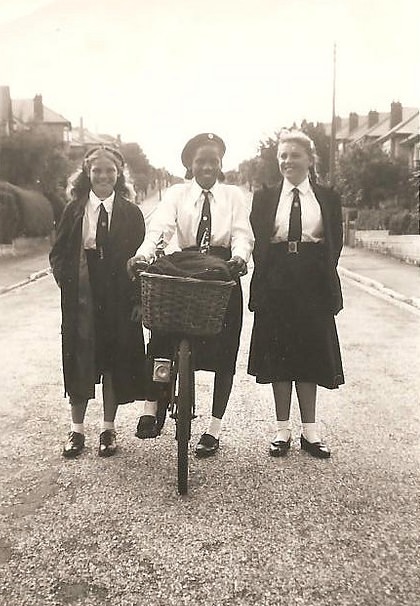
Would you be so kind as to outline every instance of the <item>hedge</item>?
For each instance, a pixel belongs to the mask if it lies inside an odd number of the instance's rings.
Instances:
[[[416,212],[391,208],[385,209],[363,209],[358,211],[358,216],[356,222],[356,230],[389,230],[389,234],[396,235],[419,234],[419,214]]]
[[[0,181],[0,244],[12,244],[12,243],[18,232],[20,220],[20,216],[17,198],[18,196],[16,192],[10,184]]]
[[[17,186],[0,181],[1,220],[0,243],[11,243],[17,236],[36,237],[43,237],[50,234],[54,226],[54,216],[53,209],[50,202],[45,196],[38,192],[31,190],[27,190]]]

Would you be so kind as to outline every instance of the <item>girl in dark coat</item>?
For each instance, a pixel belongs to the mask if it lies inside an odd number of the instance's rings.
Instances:
[[[90,150],[85,156],[82,172],[73,187],[73,199],[66,207],[58,227],[56,240],[50,254],[50,262],[54,277],[61,290],[62,324],[62,348],[65,391],[70,397],[71,411],[71,430],[63,451],[65,457],[72,458],[80,454],[84,447],[84,419],[88,400],[95,397],[95,384],[102,381],[104,420],[100,436],[98,455],[111,457],[116,451],[116,435],[114,423],[118,405],[143,398],[144,360],[145,362],[143,334],[139,315],[140,311],[135,283],[129,280],[126,270],[127,261],[135,252],[144,239],[145,229],[143,215],[138,207],[127,199],[127,192],[123,173],[124,161],[120,153],[113,148],[102,146]]]
[[[255,237],[254,259],[255,264],[250,293],[250,308],[254,313],[254,322],[249,359],[248,372],[256,377],[258,383],[272,383],[276,407],[277,433],[269,448],[271,456],[284,456],[290,447],[291,437],[289,417],[293,381],[296,387],[302,422],[301,447],[317,458],[330,457],[330,451],[322,441],[316,421],[316,402],[317,384],[332,390],[344,382],[340,351],[334,317],[342,307],[341,288],[336,268],[342,247],[342,226],[340,198],[330,189],[316,185],[310,177],[314,161],[313,143],[307,136],[299,132],[281,134],[278,150],[278,161],[283,180],[279,186],[254,193],[251,221]]]

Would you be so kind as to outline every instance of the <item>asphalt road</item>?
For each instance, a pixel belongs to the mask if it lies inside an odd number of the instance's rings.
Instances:
[[[50,275],[36,282],[0,297],[0,412],[1,416],[0,603],[9,606],[84,605],[146,606],[198,604],[209,606],[376,606],[413,605],[420,602],[419,563],[419,389],[418,364],[420,343],[419,314],[396,306],[344,282],[345,309],[338,317],[347,384],[335,392],[320,390],[319,412],[325,438],[333,453],[330,461],[314,460],[298,449],[299,427],[296,402],[293,411],[294,442],[290,455],[284,460],[269,459],[266,449],[273,434],[274,418],[270,388],[258,386],[246,374],[246,361],[252,317],[246,313],[238,372],[221,439],[221,450],[214,460],[197,461],[191,456],[190,496],[183,499],[176,495],[176,452],[172,422],[168,422],[162,438],[141,442],[133,436],[137,415],[136,404],[122,407],[119,413],[119,455],[106,461],[96,456],[101,403],[92,401],[87,416],[87,450],[78,461],[64,461],[59,454],[68,426],[68,406],[61,393],[59,293]],[[198,373],[198,416],[193,425],[193,443],[206,427],[210,398],[210,374]]]

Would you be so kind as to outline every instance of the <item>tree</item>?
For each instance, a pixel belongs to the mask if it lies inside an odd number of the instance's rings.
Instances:
[[[121,146],[121,151],[125,159],[132,179],[135,186],[136,190],[141,191],[146,196],[149,186],[155,178],[155,171],[138,143],[126,143]]]
[[[344,205],[349,206],[374,209],[378,208],[380,203],[386,200],[403,194],[404,174],[404,165],[398,162],[393,162],[389,156],[379,147],[374,145],[353,146],[340,158],[337,172],[336,185],[342,196]]]
[[[65,204],[65,191],[67,180],[72,171],[72,164],[67,155],[64,145],[54,137],[44,132],[22,131],[2,139],[0,143],[0,178],[15,185],[37,190],[43,193],[49,200],[53,209],[54,219],[58,221]]]
[[[225,174],[225,179],[226,183],[231,184],[238,185],[240,182],[240,175],[238,170],[230,170],[223,174]]]
[[[313,122],[308,122],[304,119],[301,124],[301,129],[305,134],[309,136],[314,143],[316,152],[317,160],[315,169],[318,177],[321,182],[325,181],[328,175],[329,169],[330,147],[330,137],[325,132],[325,128],[323,124],[318,122],[315,126]]]
[[[267,185],[269,186],[278,183],[280,177],[280,173],[277,158],[277,153],[278,143],[280,132],[275,132],[274,137],[270,137],[264,141],[260,141],[259,148],[259,155],[260,161],[258,165],[258,180],[261,185]]]

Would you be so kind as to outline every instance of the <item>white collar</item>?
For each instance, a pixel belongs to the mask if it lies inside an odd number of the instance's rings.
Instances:
[[[113,207],[113,203],[115,198],[115,191],[112,192],[110,196],[103,200],[97,197],[93,190],[90,190],[89,195],[89,199],[90,203],[94,210],[97,210],[101,204],[103,204],[107,213],[111,212]]]
[[[220,185],[217,180],[214,185],[208,190],[203,189],[197,182],[194,177],[191,183],[191,195],[194,200],[195,205],[200,201],[202,192],[207,191],[211,193],[213,200],[216,200],[216,194],[217,190]]]
[[[285,193],[287,193],[291,192],[294,188],[298,189],[300,194],[305,195],[310,189],[310,187],[309,176],[306,176],[306,177],[300,184],[296,185],[292,184],[285,176],[284,180],[283,187]]]

